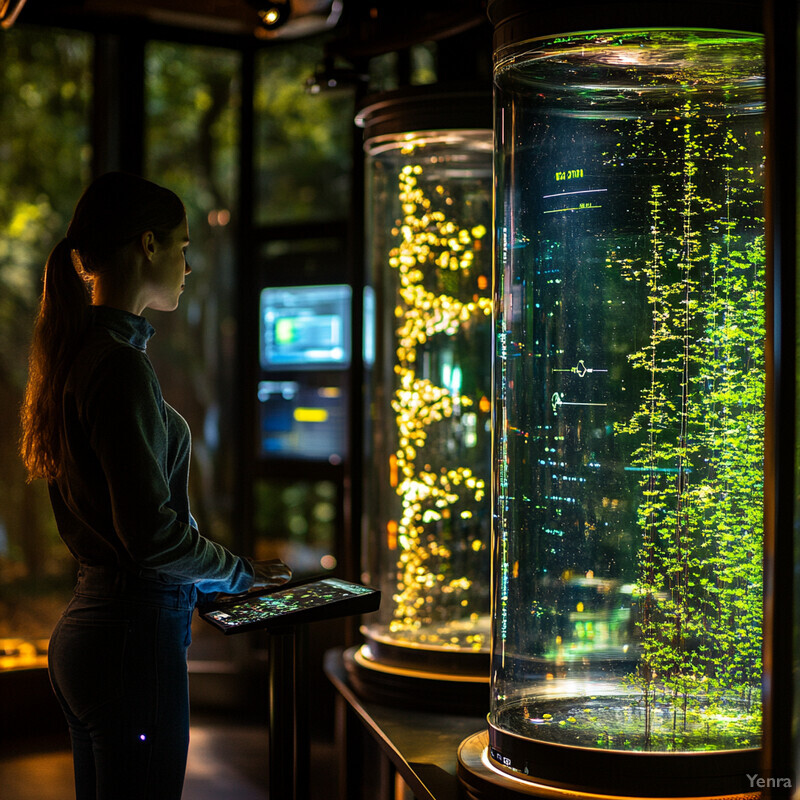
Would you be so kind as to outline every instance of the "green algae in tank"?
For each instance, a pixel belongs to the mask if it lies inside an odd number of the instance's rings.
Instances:
[[[744,702],[729,699],[720,703],[707,696],[693,697],[684,710],[681,705],[676,725],[674,701],[668,695],[645,703],[642,697],[633,694],[583,697],[576,699],[523,704],[507,711],[500,719],[510,732],[529,737],[533,726],[536,738],[544,742],[602,749],[628,751],[669,751],[696,752],[750,748],[758,744],[760,737],[760,719],[748,711]]]
[[[497,60],[497,154],[495,420],[495,615],[491,724],[529,738],[603,748],[654,751],[723,750],[758,746],[760,735],[764,385],[763,53],[761,36],[710,31],[632,31],[579,35],[525,45]]]

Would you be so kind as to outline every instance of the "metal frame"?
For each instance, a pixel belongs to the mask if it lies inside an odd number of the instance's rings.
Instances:
[[[793,666],[800,649],[795,639],[796,591],[795,587],[797,520],[795,489],[797,400],[796,396],[797,256],[798,64],[798,8],[796,0],[765,0],[765,23],[767,70],[767,187],[766,196],[768,293],[767,302],[767,360],[765,466],[764,593],[764,711],[761,778],[789,778],[795,787],[798,767],[793,728],[797,700]],[[793,790],[783,786],[767,786],[764,797],[788,798]]]

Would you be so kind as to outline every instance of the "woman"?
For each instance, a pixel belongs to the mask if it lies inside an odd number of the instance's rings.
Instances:
[[[185,210],[177,195],[142,178],[112,172],[95,180],[80,197],[66,236],[53,250],[45,266],[44,287],[31,350],[28,385],[22,412],[21,452],[31,478],[46,478],[59,533],[80,565],[74,597],[52,634],[49,653],[50,679],[71,728],[77,800],[177,800],[181,796],[189,737],[189,714],[186,658],[192,614],[198,592],[238,593],[255,587],[280,585],[292,573],[280,560],[254,562],[238,557],[200,535],[190,512],[187,488],[191,438],[186,422],[164,400],[145,350],[153,330],[142,314],[145,309],[168,311],[176,309],[190,269],[184,258],[189,241]]]

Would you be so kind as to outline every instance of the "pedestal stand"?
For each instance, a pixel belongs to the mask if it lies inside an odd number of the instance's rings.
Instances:
[[[306,663],[307,623],[369,613],[379,609],[380,591],[332,577],[306,579],[293,584],[235,597],[219,597],[200,610],[200,617],[227,635],[261,629],[269,635],[269,788],[271,800],[308,800],[310,749],[308,717],[308,672]]]
[[[274,629],[269,632],[269,778],[269,797],[281,800],[307,800],[309,796],[309,772],[310,748],[308,718],[307,666],[305,656],[307,637],[307,625]]]

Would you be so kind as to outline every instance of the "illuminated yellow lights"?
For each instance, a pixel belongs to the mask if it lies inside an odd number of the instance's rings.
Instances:
[[[0,638],[0,663],[0,669],[13,669],[39,667],[47,667],[47,640],[30,641],[19,638]]]
[[[299,422],[305,422],[320,423],[325,422],[328,418],[328,410],[321,408],[298,407],[294,411],[294,419]]]
[[[390,458],[391,484],[401,499],[402,510],[394,540],[399,547],[395,618],[390,625],[391,632],[416,631],[430,623],[429,608],[435,601],[434,591],[446,595],[467,592],[472,582],[466,577],[449,580],[429,562],[450,559],[452,551],[435,538],[437,527],[452,517],[469,521],[474,513],[468,508],[456,511],[453,507],[467,500],[480,502],[485,498],[486,484],[467,467],[433,470],[429,464],[416,464],[425,449],[431,425],[451,418],[455,412],[473,405],[472,399],[461,394],[459,385],[439,386],[417,375],[417,350],[435,335],[453,336],[463,327],[492,314],[491,299],[476,292],[468,303],[424,285],[426,274],[435,269],[447,273],[469,271],[475,264],[475,253],[488,230],[482,225],[461,229],[441,211],[433,208],[420,183],[424,168],[419,164],[403,166],[399,176],[399,201],[403,216],[391,231],[396,243],[389,253],[388,264],[398,275],[398,302],[393,313],[397,320],[394,374],[399,378],[391,405],[396,421],[399,448]],[[440,638],[439,634],[425,632],[425,641],[460,644],[459,637]],[[453,203],[442,184],[435,186],[438,202]],[[483,645],[483,636],[474,633],[467,638],[467,644],[477,649]],[[488,289],[488,279],[482,274],[475,279],[479,291]],[[491,409],[487,397],[479,400],[479,409],[486,414]],[[477,538],[469,546],[477,553],[484,547]],[[416,143],[411,138],[402,152],[412,152]],[[458,604],[467,609],[470,600],[461,597]]]
[[[387,523],[387,547],[391,550],[397,550],[397,538],[398,526],[396,520],[389,520]]]

